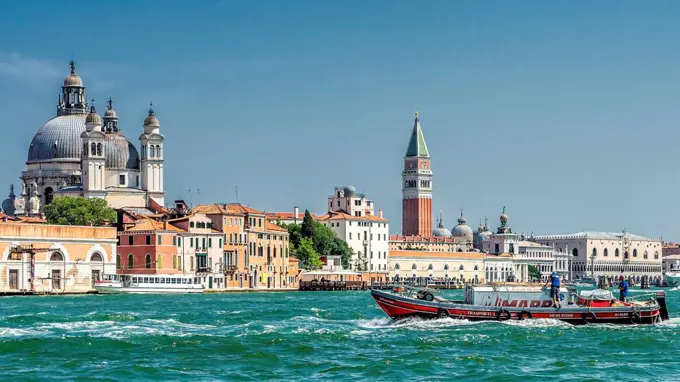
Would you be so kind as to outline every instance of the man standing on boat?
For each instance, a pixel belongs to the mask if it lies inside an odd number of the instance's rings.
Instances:
[[[550,276],[546,283],[546,288],[548,283],[551,283],[550,292],[550,296],[553,301],[553,307],[557,308],[561,308],[560,293],[560,281],[558,272],[553,271]]]
[[[624,301],[625,303],[628,292],[628,288],[629,286],[627,282],[623,276],[621,276],[618,288],[620,292],[620,296],[619,300]]]

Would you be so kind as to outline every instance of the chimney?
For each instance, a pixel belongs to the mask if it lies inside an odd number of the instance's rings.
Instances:
[[[380,209],[378,211],[378,216],[379,218],[383,218],[383,211],[384,210]]]
[[[299,214],[299,210],[298,206],[294,206],[294,224],[297,224]]]

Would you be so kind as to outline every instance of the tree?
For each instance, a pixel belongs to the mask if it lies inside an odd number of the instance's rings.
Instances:
[[[301,244],[302,238],[307,238],[311,240],[313,248],[319,256],[340,256],[343,268],[349,268],[351,259],[353,254],[353,251],[344,240],[340,238],[328,227],[312,219],[310,224],[312,233],[310,237],[303,236],[304,224],[305,224],[303,219],[303,225],[295,224],[282,224],[281,226],[288,230],[290,237],[289,241],[290,245],[291,253],[295,253]]]
[[[530,280],[536,280],[540,281],[541,277],[542,276],[540,271],[536,266],[529,264],[528,267],[528,273]]]
[[[320,269],[323,265],[319,255],[314,249],[312,239],[308,238],[303,238],[300,243],[299,247],[296,249],[295,254],[297,258],[302,264],[305,269],[313,270]]]
[[[301,228],[301,233],[302,237],[307,238],[312,238],[314,235],[314,221],[311,216],[311,215],[308,210],[305,210],[305,213]]]
[[[106,200],[98,198],[92,198],[70,197],[57,197],[51,203],[44,206],[44,212],[48,223],[60,225],[80,225],[84,226],[88,225],[99,226],[103,226],[106,220],[112,223],[116,221],[116,212],[108,206]]]

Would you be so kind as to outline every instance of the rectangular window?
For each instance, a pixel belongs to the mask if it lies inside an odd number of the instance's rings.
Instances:
[[[352,234],[350,231],[349,236],[350,241],[352,238]]]
[[[210,237],[208,240],[208,247],[211,248],[212,248],[212,240]]]
[[[495,244],[495,252],[496,254],[499,253],[499,244]]]
[[[262,219],[258,219],[258,227],[262,227]]]
[[[121,244],[121,238],[119,235],[117,238],[117,245],[120,246]]]
[[[174,235],[173,238],[173,246],[177,245],[177,239]]]
[[[181,246],[181,243],[182,239],[183,238],[179,237],[177,239],[177,246]]]
[[[204,237],[202,240],[202,248],[206,248],[206,240]]]
[[[150,235],[146,235],[146,245],[151,245],[151,237]]]
[[[222,246],[222,239],[219,239],[219,248],[222,248],[223,244]]]
[[[157,245],[161,245],[162,243],[162,237],[159,233],[157,236]]]
[[[190,238],[190,247],[193,247],[194,246],[193,241],[194,239],[192,238],[194,237]]]
[[[125,174],[121,174],[120,176],[119,174],[119,184],[121,187],[126,186],[126,176]]]
[[[133,244],[133,236],[131,235],[129,236],[128,237],[128,245],[132,246]]]

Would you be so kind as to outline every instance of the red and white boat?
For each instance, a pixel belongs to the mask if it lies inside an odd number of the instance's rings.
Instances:
[[[436,295],[440,292],[431,289],[396,286],[389,291],[372,289],[371,294],[383,311],[392,318],[397,319],[415,316],[425,318],[443,318],[447,317],[471,320],[486,320],[495,321],[537,319],[555,319],[574,324],[601,323],[626,324],[652,324],[669,319],[665,301],[665,292],[659,291],[639,296],[626,302],[615,299],[611,292],[606,290],[583,291],[578,296],[574,289],[560,288],[560,298],[563,306],[555,308],[549,294],[549,290],[538,285],[509,283],[504,285],[466,286],[464,301],[448,300]]]

